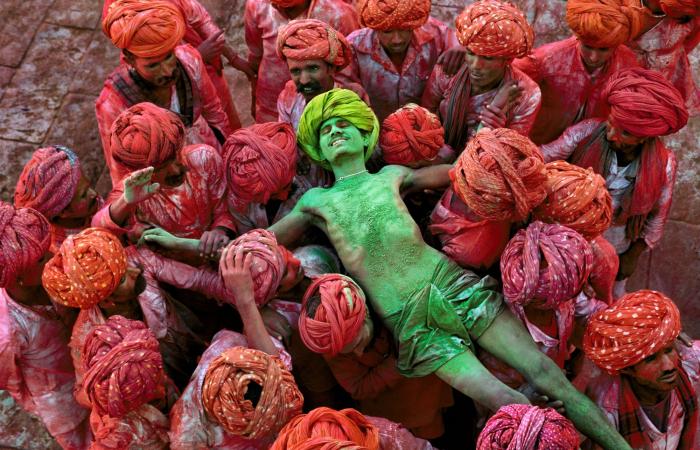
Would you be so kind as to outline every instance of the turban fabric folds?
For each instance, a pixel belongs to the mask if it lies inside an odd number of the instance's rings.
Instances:
[[[102,28],[104,33],[113,43],[117,48],[127,51],[138,57],[151,58],[164,55],[173,50],[181,42],[186,30],[185,21],[176,5],[169,1],[163,0],[116,0],[108,8],[102,22]]]
[[[444,144],[444,130],[437,116],[426,109],[413,103],[409,103],[388,116],[383,122],[379,138],[383,159],[389,164],[395,164],[406,165],[434,159]]]
[[[367,144],[364,157],[365,161],[369,159],[378,140],[380,125],[374,113],[368,105],[362,101],[356,93],[346,89],[336,88],[314,97],[306,106],[298,124],[297,139],[299,144],[307,155],[314,161],[326,169],[330,169],[330,165],[323,155],[319,145],[319,133],[321,125],[326,121],[333,118],[342,118],[348,121],[363,133],[367,135]]]
[[[540,151],[528,138],[513,130],[504,128],[493,130],[483,127],[468,144],[449,173],[454,191],[464,203],[483,219],[518,221],[525,219],[533,207],[539,204],[546,196],[544,185],[546,178],[543,157]]]
[[[507,245],[502,255],[500,264],[503,277],[503,293],[509,303],[524,306],[534,300],[545,301],[541,309],[555,309],[559,304],[572,298],[581,290],[592,269],[593,254],[590,245],[581,235],[564,226],[547,224],[535,221],[517,233]]]
[[[482,0],[470,4],[457,18],[455,23],[458,38],[460,43],[476,55],[490,57],[500,57],[510,59],[526,56],[531,52],[534,39],[534,32],[521,11],[510,3],[494,0]]]
[[[50,242],[50,226],[46,218],[34,209],[28,208],[16,208],[11,204],[0,201],[0,289],[13,284],[18,276],[39,263],[41,259],[48,249]]]
[[[355,339],[360,331],[367,315],[366,302],[365,296],[361,288],[349,277],[338,274],[327,274],[317,277],[308,288],[303,298],[302,309],[299,319],[299,331],[305,345],[314,352],[335,356],[347,345]],[[309,300],[316,296],[320,296],[320,301],[314,311],[309,310]]]
[[[573,450],[579,448],[580,443],[578,434],[573,424],[567,419],[551,408],[541,408],[536,406],[519,404],[502,406],[487,422],[477,441],[477,450]]]
[[[618,374],[620,370],[634,365],[672,343],[681,332],[680,312],[671,299],[659,292],[651,290],[641,290],[636,292],[629,293],[620,298],[608,309],[594,313],[588,323],[584,337],[583,346],[586,356],[602,369],[612,375]]]
[[[610,112],[609,119],[612,124],[637,137],[655,137],[673,134],[685,126],[688,120],[688,112],[683,98],[677,89],[662,75],[656,71],[640,68],[627,68],[619,71],[609,80],[601,95],[606,102]]]
[[[286,198],[287,191],[295,175],[297,158],[296,139],[293,128],[287,123],[270,122],[270,123],[257,124],[238,130],[229,136],[223,148],[223,154],[228,188],[232,206],[243,213],[252,202],[266,204],[272,195],[276,194],[281,198]]]
[[[100,415],[108,415],[117,419],[153,400],[164,396],[165,375],[159,344],[152,331],[141,321],[130,320],[118,315],[109,317],[106,323],[95,327],[87,336],[83,347],[84,387],[95,411]]]
[[[17,183],[14,196],[14,202],[17,207],[27,207],[35,209],[50,220],[64,210],[70,203],[75,195],[78,184],[82,174],[79,159],[73,151],[65,147],[59,146],[51,146],[36,150],[29,161],[24,167]]]
[[[676,19],[682,19],[695,16],[700,15],[700,2],[697,0],[659,0],[660,6],[664,13],[670,17]]]
[[[122,112],[115,120],[111,127],[110,144],[113,158],[118,162],[131,169],[136,170],[151,166],[157,167],[176,157],[177,153],[184,145],[185,131],[184,125],[176,114],[153,104],[144,102],[137,104]]]
[[[362,26],[376,30],[382,31],[405,30],[413,30],[418,28],[425,24],[429,17],[431,8],[431,4],[430,0],[359,0],[357,4],[357,9]]]
[[[569,0],[567,4],[566,19],[569,26],[573,32],[584,45],[596,48],[613,48],[630,41],[637,37],[643,25],[642,16],[639,11],[638,7],[627,6],[628,0]]]
[[[301,5],[306,1],[304,0],[270,0],[270,3],[276,8],[284,8],[282,9],[291,8]]]
[[[331,438],[344,441],[349,441],[369,449],[379,450],[379,434],[377,429],[368,421],[366,417],[356,410],[351,408],[338,411],[325,407],[319,407],[306,414],[302,414],[295,417],[287,423],[281,431],[271,450],[278,450],[302,448],[315,448],[302,446],[308,441],[318,437]]]
[[[149,404],[145,404],[121,418],[113,418],[107,415],[101,416],[91,413],[90,424],[95,438],[89,450],[120,450],[136,448],[146,450],[168,448],[169,440],[168,434],[170,423],[167,417],[155,407]]]
[[[321,59],[340,70],[349,64],[352,56],[352,51],[350,45],[343,34],[337,31],[325,22],[314,19],[304,19],[302,20],[294,20],[279,29],[277,40],[277,55],[285,62],[287,58],[298,60],[308,60]]]
[[[554,161],[546,164],[547,179],[546,184],[547,197],[538,207],[533,210],[533,218],[548,223],[557,223],[568,227],[576,231],[589,240],[601,234],[610,226],[612,218],[612,200],[605,184],[605,180],[591,169],[586,169],[561,161]]]
[[[303,398],[296,385],[293,376],[284,366],[280,359],[258,350],[241,347],[234,347],[225,351],[210,364],[204,378],[202,390],[202,400],[205,411],[228,432],[252,439],[273,435],[291,418],[300,413],[303,403]],[[245,397],[252,384],[256,384],[262,389],[257,405]]]
[[[61,246],[58,253],[46,264],[42,277],[42,283],[47,292],[53,300],[66,306],[78,308],[90,308],[107,298],[119,285],[126,271],[127,265],[126,253],[118,238],[105,229],[95,228],[89,228],[75,235],[68,236]]]

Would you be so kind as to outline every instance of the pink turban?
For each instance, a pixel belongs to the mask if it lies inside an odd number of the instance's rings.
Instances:
[[[357,3],[357,8],[362,26],[376,30],[382,31],[405,30],[413,30],[418,28],[425,24],[429,17],[431,8],[431,4],[430,0],[359,0]]]
[[[32,267],[37,265],[50,246],[50,226],[46,218],[38,212],[30,208],[16,208],[11,204],[0,201],[0,288],[6,287],[14,283],[17,277]]]
[[[413,103],[409,103],[388,116],[383,122],[379,138],[383,159],[389,164],[407,165],[413,163],[434,159],[444,144],[444,130],[437,116],[426,109]]]
[[[285,62],[287,58],[299,60],[306,60],[321,59],[340,70],[349,64],[352,56],[351,47],[343,34],[337,31],[325,22],[314,19],[305,19],[301,20],[294,20],[279,29],[277,40],[277,55]]]

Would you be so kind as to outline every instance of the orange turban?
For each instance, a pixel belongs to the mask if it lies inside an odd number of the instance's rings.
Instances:
[[[660,8],[670,17],[676,19],[683,19],[688,17],[692,17],[700,15],[700,2],[697,0],[660,0]]]
[[[554,161],[546,164],[547,179],[545,184],[547,195],[546,199],[533,211],[533,218],[548,223],[558,223],[574,230],[590,240],[603,233],[610,226],[612,218],[612,199],[606,187],[605,180],[591,169],[585,169],[568,163],[564,161]]]
[[[104,33],[113,43],[118,48],[127,51],[138,57],[150,58],[162,56],[173,50],[181,42],[186,30],[185,22],[179,9],[171,2],[163,0],[116,0],[110,6],[102,22],[102,28]]]
[[[315,437],[304,441],[292,447],[288,447],[288,450],[370,450],[366,447],[355,443],[351,441],[342,440],[329,437]]]
[[[254,125],[240,129],[229,136],[224,146],[223,154],[231,205],[240,212],[246,211],[250,203],[267,203],[272,195],[277,194],[281,198],[285,198],[296,172],[297,150],[294,129],[288,123],[271,122]]]
[[[351,278],[338,274],[326,274],[318,277],[308,288],[302,300],[302,309],[299,319],[299,331],[305,345],[314,352],[334,356],[357,337],[367,315],[365,295],[362,290]],[[309,300],[315,296],[320,296],[320,302],[314,311],[309,311]]]
[[[444,144],[444,130],[437,116],[426,109],[413,103],[409,103],[388,116],[383,122],[379,138],[384,160],[389,164],[396,164],[405,165],[434,159]]]
[[[314,19],[304,19],[302,20],[294,20],[279,29],[277,40],[277,55],[285,62],[287,58],[301,60],[322,59],[339,70],[348,65],[352,56],[352,51],[350,45],[343,34],[337,31],[328,24],[322,21]]]
[[[485,219],[494,221],[499,220],[519,221],[525,219],[533,207],[537,206],[546,196],[544,184],[546,178],[543,157],[539,149],[526,137],[511,129],[504,128],[493,130],[483,127],[468,144],[451,170],[450,175],[455,193],[477,214]]]
[[[501,57],[510,59],[527,56],[532,48],[534,37],[533,31],[522,12],[512,4],[495,0],[482,0],[470,4],[456,19],[457,36],[461,44],[476,55],[491,57]]]
[[[0,289],[13,284],[17,277],[32,267],[37,265],[50,246],[50,226],[46,218],[34,209],[28,208],[16,208],[11,204],[0,201]]]
[[[58,253],[52,257],[45,267],[42,276],[42,283],[47,292],[53,300],[66,306],[78,308],[91,308],[109,296],[119,286],[127,268],[126,253],[119,240],[107,230],[98,228],[89,228],[75,235],[68,236],[62,244]]]
[[[602,369],[613,375],[623,369],[636,364],[674,342],[681,330],[680,314],[678,309],[671,299],[659,292],[648,290],[640,290],[623,296],[608,309],[594,313],[588,323],[584,337],[583,346],[586,356]]]
[[[306,448],[302,445],[315,437],[324,437],[353,442],[358,445],[375,450],[379,450],[379,434],[377,429],[368,421],[366,417],[356,410],[351,408],[338,411],[325,407],[319,407],[306,414],[302,414],[295,417],[287,423],[281,431],[271,450],[299,449]]]
[[[140,321],[130,320],[118,315],[109,317],[106,323],[96,327],[87,335],[83,349],[83,365],[85,370],[83,385],[93,407],[99,415],[107,415],[117,418],[121,417],[150,401],[164,396],[165,375],[158,342],[153,333]]]
[[[357,4],[357,8],[362,26],[376,30],[382,31],[401,30],[413,30],[418,28],[425,24],[429,17],[431,9],[431,4],[430,0],[359,0]]]
[[[598,48],[613,48],[630,41],[634,39],[641,30],[643,17],[638,8],[627,6],[628,0],[568,0],[567,5],[566,19],[571,29],[581,42],[588,46]]]
[[[112,125],[110,135],[110,145],[113,157],[116,161],[133,170],[137,170],[150,166],[157,167],[176,157],[177,153],[184,146],[185,130],[183,123],[175,113],[152,104],[143,102],[135,105],[119,114]]]
[[[293,417],[300,413],[303,403],[303,398],[295,383],[293,375],[286,369],[280,359],[258,350],[241,347],[234,347],[225,351],[210,364],[204,378],[202,390],[202,400],[205,411],[228,432],[251,439],[266,437],[273,435]],[[251,383],[261,388],[261,394],[256,405],[245,397]]]

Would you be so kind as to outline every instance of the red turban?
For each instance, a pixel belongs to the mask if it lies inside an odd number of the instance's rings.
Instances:
[[[169,439],[168,434],[170,426],[168,418],[160,411],[152,405],[145,404],[121,418],[113,418],[107,415],[101,416],[91,414],[90,423],[95,439],[89,450],[121,450],[135,448],[144,449],[161,449],[168,448]]]
[[[290,8],[304,4],[305,0],[270,0],[270,2],[274,7],[278,9],[283,8],[283,9]]]
[[[690,17],[694,17],[700,15],[700,2],[697,0],[660,0],[660,6],[664,13],[670,17],[676,19],[682,19]]]
[[[294,20],[279,29],[277,40],[277,55],[285,62],[287,58],[299,60],[306,60],[321,59],[340,70],[349,64],[352,56],[351,47],[343,34],[337,31],[328,24],[322,21],[314,19],[304,19],[302,20]]]
[[[609,304],[613,302],[613,290],[619,268],[619,257],[613,245],[602,236],[598,236],[589,242],[593,253],[593,268],[588,281],[595,292],[595,296]]]
[[[234,208],[242,212],[246,210],[251,202],[266,204],[272,195],[277,194],[284,198],[295,175],[297,158],[296,139],[293,128],[288,123],[271,122],[269,123],[257,124],[238,130],[229,136],[224,146],[223,153],[227,179],[227,184],[231,197],[231,202]]]
[[[451,170],[450,175],[455,193],[478,215],[488,220],[500,220],[519,221],[525,219],[533,207],[539,204],[546,196],[544,184],[546,178],[543,157],[539,149],[528,138],[513,130],[505,128],[493,130],[483,127],[468,144]]]
[[[571,29],[581,42],[588,46],[598,48],[613,48],[630,41],[636,37],[641,30],[643,17],[638,8],[626,6],[625,1],[617,0],[568,0],[567,5],[566,19]]]
[[[426,109],[413,103],[409,103],[388,116],[382,124],[379,140],[385,162],[389,164],[396,164],[405,165],[434,159],[444,144],[444,130],[437,116]]]
[[[127,51],[138,57],[150,58],[162,56],[173,50],[181,42],[186,30],[185,22],[179,9],[171,2],[163,0],[116,0],[110,5],[102,22],[102,28],[104,33],[113,43],[118,48]]]
[[[576,450],[580,445],[578,433],[571,422],[551,408],[541,408],[531,405],[513,404],[501,407],[487,422],[477,441],[477,450]]]
[[[111,295],[114,290],[119,286],[126,271],[127,265],[126,253],[118,238],[105,229],[95,228],[89,228],[76,235],[68,236],[62,244],[58,253],[51,258],[45,267],[42,276],[42,283],[47,292],[53,300],[66,306],[78,308],[91,308]]]
[[[377,429],[357,410],[349,408],[338,411],[325,407],[319,407],[309,412],[295,417],[287,423],[281,431],[271,450],[278,450],[302,448],[297,446],[304,443],[313,438],[318,437],[332,438],[345,441],[350,441],[370,449],[379,450],[379,434]]]
[[[533,31],[522,12],[512,4],[495,0],[482,0],[470,4],[456,19],[457,36],[461,44],[476,55],[491,57],[501,57],[510,59],[527,56],[532,48],[534,37]]]
[[[72,150],[62,146],[52,146],[36,150],[31,159],[24,167],[17,183],[14,196],[15,206],[32,208],[44,215],[47,219],[51,219],[63,211],[70,203],[75,195],[78,184],[82,174],[79,159]]]
[[[564,226],[547,224],[535,221],[517,233],[507,245],[501,257],[500,264],[503,282],[503,291],[505,299],[510,303],[524,306],[534,300],[544,301],[541,309],[555,309],[559,304],[572,298],[580,292],[591,271],[593,255],[589,244],[580,234]]]
[[[603,233],[610,226],[612,218],[612,200],[605,184],[605,180],[591,169],[585,169],[568,163],[564,161],[554,161],[546,164],[547,179],[545,184],[548,197],[533,211],[533,218],[548,223],[558,223],[566,226],[576,231],[589,240]]]
[[[37,265],[50,246],[50,226],[45,217],[38,212],[30,208],[16,208],[11,204],[0,201],[0,288],[6,287],[14,283],[17,277],[32,267]]]
[[[362,26],[376,30],[382,31],[403,30],[413,30],[418,28],[425,24],[429,17],[431,9],[431,4],[430,0],[359,0],[357,4],[357,8]]]
[[[288,450],[370,450],[366,447],[355,443],[351,441],[342,440],[329,437],[315,437],[304,441],[296,445],[288,447]]]
[[[678,309],[671,299],[659,292],[648,290],[642,290],[627,294],[619,299],[608,309],[594,313],[588,323],[584,337],[583,346],[586,356],[602,369],[613,375],[623,369],[636,364],[674,342],[681,330],[680,314]]]
[[[205,411],[228,432],[251,439],[271,436],[278,432],[290,419],[300,413],[303,403],[303,398],[296,385],[293,376],[285,367],[280,359],[258,350],[241,347],[234,347],[225,351],[210,364],[204,378],[202,390],[202,400]],[[257,384],[263,390],[256,405],[244,397],[251,383]]]
[[[96,327],[87,335],[83,349],[84,380],[83,385],[94,410],[100,415],[108,415],[115,418],[121,417],[150,401],[164,396],[165,375],[158,342],[153,333],[143,322],[127,319],[118,315],[109,317],[106,323]]]
[[[119,114],[112,125],[110,136],[110,145],[113,158],[118,162],[131,169],[136,170],[151,166],[157,167],[176,157],[177,153],[184,145],[185,133],[184,125],[176,114],[153,104],[144,102],[135,105]]]
[[[314,352],[334,356],[357,337],[367,315],[365,295],[362,290],[351,278],[338,274],[325,274],[315,279],[313,283],[309,286],[302,300],[302,309],[299,319],[299,331],[305,345]],[[314,312],[309,310],[309,300],[315,296],[320,296],[320,302]]]
[[[601,95],[607,102],[610,112],[610,119],[614,125],[635,136],[642,137],[655,137],[673,134],[685,126],[688,120],[688,112],[683,98],[677,89],[662,75],[658,72],[637,67],[623,69],[617,72],[608,82]]]

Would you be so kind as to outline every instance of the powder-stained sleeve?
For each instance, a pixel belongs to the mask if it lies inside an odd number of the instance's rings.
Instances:
[[[531,130],[533,126],[538,112],[541,106],[541,92],[539,86],[531,79],[517,68],[513,68],[513,76],[518,82],[523,91],[514,108],[508,113],[509,119],[507,122],[506,127],[517,131],[524,136],[529,136]]]
[[[659,198],[654,206],[647,216],[645,223],[640,235],[645,241],[648,247],[653,249],[662,238],[665,225],[668,219],[671,207],[673,194],[673,189],[676,179],[677,165],[677,161],[673,152],[668,152],[668,159],[666,169],[666,180],[662,188]]]
[[[379,364],[375,366],[370,366],[363,364],[351,355],[341,355],[327,360],[330,368],[339,384],[350,394],[353,399],[360,400],[376,397],[387,389],[391,388],[404,378],[396,368],[396,359],[392,357],[387,358]]]
[[[427,82],[421,98],[421,105],[434,113],[438,114],[441,101],[442,101],[449,85],[450,78],[443,71],[441,65],[436,65],[433,70]]]
[[[595,129],[600,126],[601,119],[588,119],[580,122],[566,129],[562,135],[554,141],[548,144],[542,145],[540,149],[544,157],[545,162],[549,162],[559,160],[567,160],[575,150],[579,143],[592,134]]]
[[[253,67],[255,71],[259,66],[263,56],[263,31],[260,26],[261,20],[258,7],[259,0],[246,0],[244,14],[244,25],[245,41],[248,48],[248,61]]]
[[[433,446],[426,440],[417,437],[412,434],[406,428],[399,424],[386,419],[379,417],[366,416],[369,422],[379,430],[380,446],[381,450],[432,450]]]

